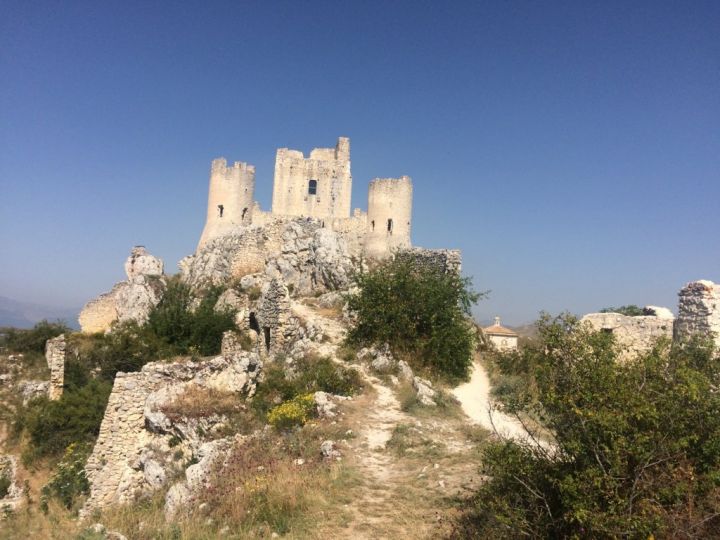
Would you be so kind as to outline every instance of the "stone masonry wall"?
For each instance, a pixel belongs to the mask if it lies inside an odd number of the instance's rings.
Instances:
[[[314,149],[306,159],[301,152],[284,148],[278,149],[276,158],[273,189],[272,214],[279,215],[311,217],[322,219],[350,218],[352,181],[350,166],[350,158],[349,139],[340,136],[335,149]],[[314,187],[310,188],[311,180]]]
[[[172,425],[158,407],[181,393],[190,384],[222,391],[252,394],[262,365],[256,354],[233,349],[231,339],[223,339],[223,355],[202,362],[149,363],[139,372],[117,374],[100,429],[99,435],[85,468],[90,487],[90,494],[81,515],[88,515],[95,509],[132,501],[139,495],[151,492],[162,485],[152,474],[143,458],[150,449],[162,449],[169,453],[171,447],[169,441],[173,435],[182,437],[183,433],[172,432]]]
[[[411,221],[413,188],[411,179],[407,175],[399,178],[376,178],[370,182],[368,194],[368,203],[367,224],[364,247],[366,255],[375,258],[385,257],[398,249],[408,249],[411,245]]]
[[[594,313],[583,316],[581,322],[589,323],[595,331],[606,331],[612,333],[620,350],[620,360],[629,360],[640,354],[650,351],[658,339],[662,337],[670,339],[673,334],[673,319],[654,316],[628,316],[616,313]]]
[[[678,315],[675,325],[674,336],[676,340],[686,340],[696,335],[708,337],[714,341],[716,347],[720,347],[720,286],[708,280],[700,280],[689,283],[679,291]]]
[[[435,267],[440,269],[445,272],[451,272],[459,274],[462,269],[462,256],[460,250],[429,249],[419,248],[413,248],[408,250],[404,250],[397,253],[398,258],[410,259],[416,264]]]
[[[64,380],[64,372],[66,348],[66,342],[64,334],[59,335],[61,336],[47,340],[45,354],[47,363],[50,370],[50,385],[48,393],[49,399],[56,400],[62,397]]]

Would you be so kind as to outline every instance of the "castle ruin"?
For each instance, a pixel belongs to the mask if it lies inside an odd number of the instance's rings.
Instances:
[[[363,253],[372,258],[382,258],[397,250],[411,247],[412,181],[408,175],[397,178],[378,178],[370,181],[367,213],[357,209],[351,212],[352,181],[349,138],[340,137],[335,148],[314,148],[307,158],[300,151],[283,148],[277,150],[275,165],[271,212],[264,212],[254,199],[255,183],[255,166],[237,161],[230,167],[224,158],[215,159],[211,166],[206,224],[198,245],[198,252],[214,239],[239,233],[251,226],[263,226],[276,218],[308,218],[320,221],[322,227],[349,237],[348,243],[361,249]]]

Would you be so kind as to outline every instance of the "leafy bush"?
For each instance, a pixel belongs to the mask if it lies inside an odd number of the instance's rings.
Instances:
[[[72,331],[65,323],[60,321],[54,322],[50,322],[44,320],[35,324],[32,329],[5,328],[0,331],[0,346],[4,347],[13,352],[24,353],[31,352],[44,353],[45,349],[45,344],[47,340]]]
[[[234,313],[230,311],[215,312],[215,305],[222,291],[220,287],[212,287],[205,291],[198,307],[193,312],[191,308],[192,295],[190,287],[176,278],[169,280],[167,288],[160,303],[150,313],[147,326],[149,330],[170,347],[175,354],[186,354],[195,348],[202,356],[217,354],[220,350],[223,332],[234,328]]]
[[[645,315],[644,310],[636,305],[628,305],[626,306],[622,306],[617,308],[613,307],[604,308],[600,310],[600,313],[617,313],[628,316],[641,316]]]
[[[296,361],[289,377],[287,369],[280,360],[266,365],[264,369],[264,379],[258,386],[256,394],[252,402],[253,407],[260,415],[264,415],[275,404],[291,400],[299,395],[321,391],[343,395],[352,395],[362,388],[362,378],[356,370],[337,365],[330,359],[323,357],[309,357]]]
[[[91,446],[87,444],[71,444],[66,450],[62,459],[58,465],[55,473],[49,482],[41,490],[41,507],[46,513],[48,509],[48,502],[51,497],[58,499],[66,508],[71,509],[79,496],[89,493],[89,483],[84,470],[85,463],[91,451]]]
[[[396,354],[406,356],[414,368],[424,368],[437,375],[455,381],[468,378],[474,343],[474,328],[468,319],[471,307],[481,296],[471,290],[471,279],[430,266],[417,265],[404,257],[384,262],[368,273],[362,273],[355,277],[361,293],[348,297],[349,307],[358,317],[348,336],[349,343],[357,345],[381,345],[387,342]]]
[[[44,397],[34,400],[25,408],[19,410],[16,418],[15,427],[16,432],[26,431],[30,439],[30,443],[22,458],[28,463],[38,458],[58,455],[73,443],[92,441],[98,433],[112,385],[108,382],[97,380],[90,380],[87,384],[79,388],[65,391],[59,400],[51,401]]]
[[[540,412],[555,440],[552,452],[539,445],[505,441],[488,446],[484,454],[484,472],[490,479],[478,491],[459,533],[465,537],[622,538],[688,538],[717,537],[720,532],[720,400],[720,358],[707,346],[699,343],[673,348],[661,341],[653,351],[630,362],[618,363],[618,350],[611,335],[593,332],[579,324],[575,318],[566,315],[553,319],[546,316],[540,321],[540,342],[522,358],[514,367],[537,385],[531,393],[518,389],[505,408],[509,413]],[[504,368],[509,373],[513,367],[509,361]]]
[[[304,425],[313,415],[315,408],[314,393],[309,393],[300,395],[273,408],[268,413],[267,418],[269,423],[273,426],[279,429],[287,429],[292,427]]]

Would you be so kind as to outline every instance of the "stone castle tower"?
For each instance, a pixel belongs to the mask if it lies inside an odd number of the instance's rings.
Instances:
[[[411,221],[413,188],[410,177],[374,179],[370,184],[368,195],[368,213],[356,209],[351,215],[351,200],[352,182],[349,137],[339,137],[335,148],[314,148],[307,157],[300,151],[283,148],[277,150],[275,166],[271,212],[263,212],[254,200],[255,167],[243,162],[235,162],[231,167],[223,157],[212,161],[206,223],[198,246],[199,250],[212,239],[233,234],[239,234],[245,227],[265,225],[277,217],[302,217],[320,220],[323,226],[344,235],[353,246],[359,246],[369,257],[382,258],[397,250],[411,247]]]
[[[254,201],[255,175],[255,166],[242,162],[236,162],[229,168],[224,157],[212,161],[210,177],[208,201],[208,208],[206,222],[199,245],[204,245],[209,239],[225,235],[235,231],[237,227],[251,224]]]
[[[306,159],[302,152],[285,148],[278,149],[276,158],[272,202],[272,214],[279,215],[312,217],[321,219],[350,218],[352,178],[350,167],[350,143],[348,138],[340,137],[335,148],[315,148]]]
[[[370,184],[368,195],[368,209],[365,239],[365,253],[369,256],[379,258],[397,249],[411,247],[410,237],[413,187],[410,177],[403,176],[397,179],[391,178],[374,179]]]

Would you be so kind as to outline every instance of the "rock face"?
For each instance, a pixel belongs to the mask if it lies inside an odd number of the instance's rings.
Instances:
[[[56,400],[60,398],[63,391],[66,342],[64,334],[59,335],[61,336],[47,340],[45,353],[47,364],[50,370],[50,383],[48,395],[49,399]]]
[[[700,280],[689,283],[679,291],[679,297],[678,316],[675,322],[674,336],[676,340],[685,340],[697,335],[712,339],[716,347],[720,347],[720,286],[708,280]]]
[[[103,294],[87,303],[80,314],[79,321],[82,331],[87,333],[102,332],[108,331],[115,322],[135,321],[141,324],[146,323],[150,310],[160,302],[166,286],[163,276],[163,261],[151,255],[141,245],[132,249],[130,256],[125,263],[125,269],[128,279],[115,285],[110,292]]]
[[[182,440],[182,448],[194,454],[201,445],[198,427],[208,427],[168,418],[162,410],[162,406],[175,398],[191,385],[242,394],[252,393],[262,365],[257,354],[234,350],[204,362],[166,363],[157,362],[145,365],[140,372],[117,374],[101,426],[98,440],[86,465],[86,472],[90,485],[90,495],[83,510],[84,516],[96,508],[102,508],[111,504],[129,502],[140,494],[151,492],[164,483],[168,476],[161,471],[173,461],[170,455],[179,449],[171,449],[170,439]]]
[[[590,324],[595,331],[603,331],[612,333],[620,349],[619,356],[620,360],[628,360],[651,350],[658,338],[663,337],[672,338],[673,332],[673,318],[667,318],[667,313],[673,314],[666,308],[659,308],[655,307],[654,310],[660,310],[664,316],[649,315],[645,316],[628,316],[616,313],[593,313],[584,316],[580,321]]]
[[[293,288],[294,293],[302,295],[339,289],[347,286],[353,265],[350,249],[342,234],[323,227],[322,221],[305,218],[282,218],[276,217],[261,225],[256,225],[239,230],[234,234],[213,239],[200,247],[196,253],[182,260],[180,266],[183,279],[193,287],[198,287],[208,283],[221,284],[253,274],[264,274],[266,282],[277,278]]]

